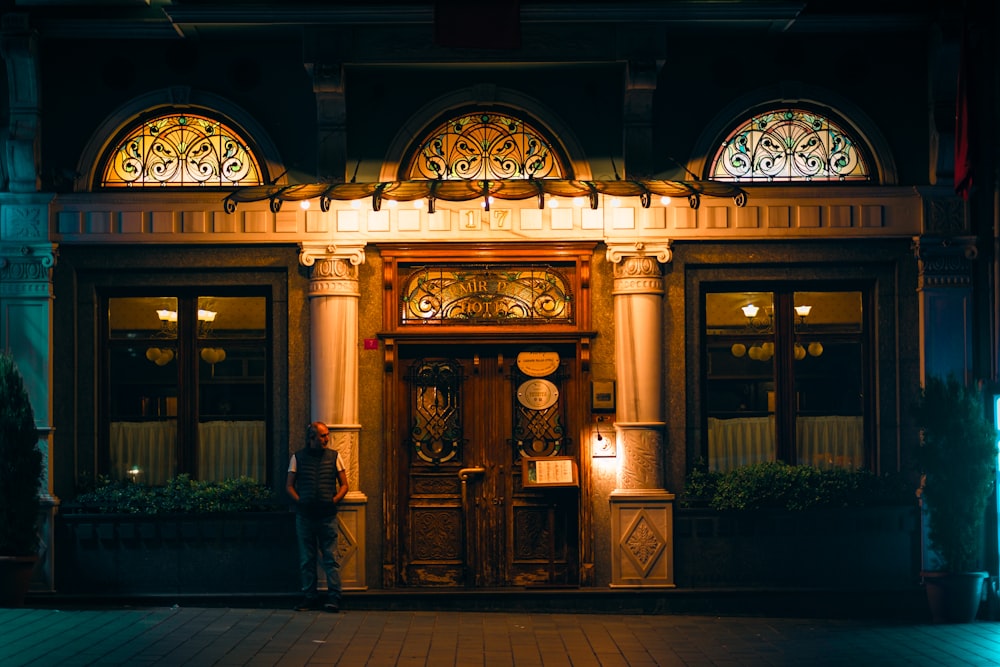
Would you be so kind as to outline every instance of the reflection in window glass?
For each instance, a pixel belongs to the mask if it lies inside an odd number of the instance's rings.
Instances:
[[[862,296],[861,292],[779,291],[769,292],[721,292],[705,294],[704,386],[709,469],[726,470],[763,461],[781,460],[820,467],[861,467],[866,463],[864,441],[865,389]]]
[[[201,480],[216,481],[244,476],[264,481],[266,473],[269,347],[266,296],[215,297],[171,296],[109,297],[107,350],[108,372],[107,402],[108,430],[107,474],[115,479],[128,479],[158,485],[184,471]]]
[[[109,433],[110,476],[115,479],[130,479],[150,484],[162,484],[177,473],[178,412],[177,313],[177,299],[173,297],[130,297],[109,299]]]
[[[860,336],[862,329],[862,301],[860,292],[795,292],[794,296],[795,310],[794,377],[796,401],[795,436],[797,463],[812,465],[823,468],[834,467],[856,468],[864,464],[863,432],[863,351]]]
[[[197,306],[198,320],[198,434],[197,459],[200,479],[219,480],[243,476],[263,479],[266,455],[266,435],[265,422],[267,409],[266,376],[267,361],[266,332],[266,301],[264,297],[199,297]]]
[[[708,413],[707,427],[710,470],[724,470],[760,462],[775,460],[774,383],[774,295],[769,292],[740,292],[736,293],[710,293],[706,295],[706,347],[708,376],[706,402]]]

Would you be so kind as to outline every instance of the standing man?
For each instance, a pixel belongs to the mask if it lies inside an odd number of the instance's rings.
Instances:
[[[336,554],[337,544],[337,506],[348,491],[348,483],[344,465],[336,450],[328,448],[329,430],[323,422],[312,422],[306,430],[306,447],[293,454],[290,460],[286,482],[286,491],[296,505],[296,528],[300,559],[302,600],[294,609],[301,611],[320,609],[321,603],[317,589],[317,548],[320,555],[327,582],[327,596],[321,607],[326,611],[338,613],[341,590],[341,578]]]

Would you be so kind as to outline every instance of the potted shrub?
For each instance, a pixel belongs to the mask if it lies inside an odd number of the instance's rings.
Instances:
[[[922,573],[934,622],[970,622],[976,617],[987,572],[980,571],[986,508],[995,480],[997,460],[997,432],[988,418],[980,392],[966,387],[955,378],[928,377],[921,393],[917,418],[920,434],[918,456],[922,477],[918,494],[925,509],[930,544],[929,569]]]
[[[42,456],[37,447],[38,436],[31,404],[21,376],[11,356],[0,353],[0,606],[22,606],[36,562],[39,544],[38,523],[40,506],[39,489],[42,476]]]

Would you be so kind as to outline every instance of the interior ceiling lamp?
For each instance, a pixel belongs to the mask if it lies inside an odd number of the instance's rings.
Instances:
[[[718,197],[731,197],[738,207],[746,206],[748,194],[735,184],[712,181],[635,180],[590,181],[558,179],[449,180],[442,179],[357,183],[327,183],[250,186],[238,189],[223,199],[224,209],[228,214],[234,212],[238,203],[268,200],[272,212],[278,212],[285,201],[302,201],[319,198],[321,211],[329,211],[331,201],[354,201],[370,198],[373,211],[379,211],[383,200],[394,202],[428,201],[428,211],[433,214],[435,201],[463,202],[481,198],[487,211],[492,200],[523,200],[536,198],[540,209],[545,207],[545,197],[586,198],[592,209],[597,209],[600,195],[615,197],[638,197],[642,206],[648,209],[653,195],[661,197],[686,197],[691,208],[699,208],[701,196]]]
[[[754,343],[749,349],[743,343],[734,343],[730,349],[732,355],[738,358],[746,355],[750,358],[757,361],[768,361],[773,357],[774,345],[772,341],[765,341],[761,343]],[[771,330],[773,322],[773,311],[770,306],[766,310],[766,316],[759,316],[761,308],[751,303],[740,308],[747,321],[747,326],[749,330],[766,332]],[[823,345],[819,341],[814,341],[805,346],[798,342],[793,345],[794,360],[802,360],[807,356],[820,357],[824,351]],[[806,319],[811,312],[812,305],[799,305],[794,307],[794,311],[799,320],[796,326],[796,332],[806,331]]]
[[[160,335],[167,335],[172,337],[176,334],[177,324],[177,312],[169,309],[157,309],[157,315],[161,323]],[[146,354],[147,359],[159,366],[163,366],[171,361],[175,355],[174,351],[169,348],[162,348],[152,347],[147,349]],[[216,318],[218,312],[205,309],[198,309],[199,335],[207,337]],[[201,358],[206,362],[213,365],[226,359],[226,354],[223,348],[204,347],[200,353]]]

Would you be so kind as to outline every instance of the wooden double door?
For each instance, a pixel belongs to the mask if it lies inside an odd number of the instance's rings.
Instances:
[[[543,585],[574,585],[579,583],[579,487],[571,486],[538,487],[525,484],[523,460],[570,461],[576,466],[579,448],[575,432],[579,422],[576,347],[492,344],[413,345],[400,350],[399,372],[396,376],[397,433],[401,434],[397,459],[399,564],[399,585],[482,588]]]

